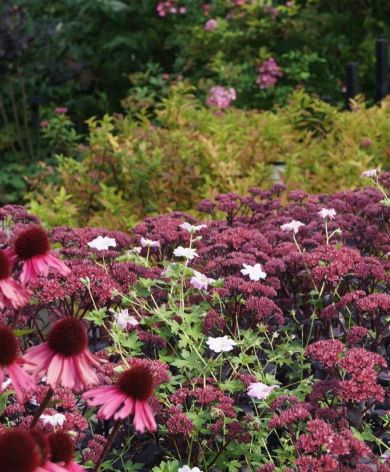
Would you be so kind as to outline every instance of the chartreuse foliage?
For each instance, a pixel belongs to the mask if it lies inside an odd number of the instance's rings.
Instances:
[[[194,97],[192,88],[182,84],[175,87],[158,108],[156,118],[149,118],[146,109],[136,120],[132,114],[125,116],[105,116],[101,119],[92,118],[88,120],[89,132],[88,141],[81,146],[69,120],[63,120],[64,134],[60,133],[58,117],[44,129],[45,136],[52,147],[59,143],[62,154],[57,156],[59,168],[45,167],[33,183],[33,189],[29,196],[30,207],[46,224],[97,225],[126,228],[144,215],[173,210],[192,210],[203,197],[211,197],[218,192],[239,191],[254,185],[269,187],[273,182],[277,168],[274,163],[285,162],[281,178],[290,189],[299,188],[307,191],[326,192],[354,188],[363,170],[379,165],[386,169],[389,154],[390,112],[388,101],[384,101],[381,106],[367,107],[362,101],[356,102],[352,112],[342,111],[298,90],[286,106],[275,111],[245,111],[232,108],[219,113],[205,107]]]

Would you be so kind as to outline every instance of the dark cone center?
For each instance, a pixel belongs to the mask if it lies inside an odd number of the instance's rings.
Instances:
[[[154,381],[153,376],[149,368],[144,366],[138,365],[140,366],[134,366],[127,370],[123,372],[120,376],[118,380],[118,385],[121,391],[132,398],[140,400],[146,400],[152,395],[154,387]]]
[[[74,356],[81,353],[88,345],[88,339],[86,331],[81,321],[75,318],[65,318],[55,323],[55,324],[48,334],[48,345],[55,353],[67,357]]]
[[[16,337],[10,328],[6,326],[0,326],[0,366],[4,367],[10,365],[14,361],[15,361],[18,355],[19,351],[19,346],[18,341]]]
[[[41,465],[41,456],[39,447],[31,434],[27,431],[9,430],[0,435],[0,472],[32,472]]]
[[[26,260],[30,259],[36,256],[43,256],[50,252],[50,243],[47,234],[45,230],[39,226],[32,226],[25,230],[20,233],[17,237],[14,244],[14,250],[19,259]]]
[[[6,254],[3,250],[0,250],[0,280],[2,280],[7,278],[11,276],[11,264]]]
[[[51,433],[48,437],[51,453],[51,461],[55,463],[62,462],[66,464],[70,463],[73,459],[74,449],[73,443],[71,439],[67,433],[61,431],[57,432]]]

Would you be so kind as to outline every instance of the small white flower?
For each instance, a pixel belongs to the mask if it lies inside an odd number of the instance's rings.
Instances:
[[[377,168],[373,168],[375,169],[371,169],[364,171],[361,175],[361,177],[373,178],[377,177],[379,173],[379,169]]]
[[[176,257],[183,257],[190,260],[195,259],[193,258],[198,257],[198,254],[196,253],[196,249],[190,248],[185,248],[181,246],[180,246],[176,248],[173,253]]]
[[[179,468],[178,471],[179,472],[204,472],[197,467],[191,468],[190,467],[186,465],[184,466]]]
[[[45,425],[49,424],[54,427],[60,426],[64,426],[63,425],[66,419],[66,416],[60,413],[57,413],[53,415],[41,415],[40,418]]]
[[[141,238],[140,243],[142,247],[156,248],[160,247],[160,243],[159,241],[155,241],[142,237]]]
[[[318,213],[321,218],[325,219],[329,218],[330,219],[334,219],[336,215],[336,212],[334,208],[330,209],[322,208]]]
[[[268,398],[268,397],[274,389],[278,387],[277,385],[273,385],[269,386],[260,382],[254,382],[256,383],[251,383],[248,388],[247,392],[250,397],[255,398],[261,400]]]
[[[213,338],[214,337],[209,337],[207,341],[207,344],[211,350],[217,353],[223,352],[227,352],[232,350],[236,344],[236,342],[232,340],[232,339],[225,335],[226,336]]]
[[[182,228],[182,229],[186,230],[191,233],[195,233],[195,232],[207,227],[208,226],[204,224],[198,225],[191,225],[190,223],[186,222],[183,223],[178,226]]]
[[[279,227],[283,230],[281,231],[293,231],[295,234],[298,233],[300,227],[305,226],[305,224],[297,220],[293,220],[289,223],[284,224]]]
[[[98,236],[98,237],[91,241],[87,243],[88,246],[95,249],[100,251],[103,250],[107,250],[111,247],[116,247],[117,244],[115,239],[113,238]]]
[[[8,379],[2,383],[1,388],[2,390],[6,390],[10,385],[12,383],[11,379]]]
[[[130,251],[136,254],[140,254],[142,250],[142,247],[135,247]]]
[[[215,280],[211,278],[209,278],[205,275],[195,270],[193,271],[194,275],[191,279],[190,282],[192,286],[200,290],[203,289],[207,290],[209,284],[211,284],[216,281]]]
[[[241,273],[244,275],[248,275],[251,281],[258,281],[261,279],[265,279],[267,275],[263,270],[261,264],[256,264],[253,266],[244,263],[243,265],[244,269],[241,269]]]
[[[124,309],[114,315],[116,324],[122,329],[127,329],[130,327],[134,327],[138,325],[139,324],[137,320],[134,316],[129,315],[128,310],[129,309]]]

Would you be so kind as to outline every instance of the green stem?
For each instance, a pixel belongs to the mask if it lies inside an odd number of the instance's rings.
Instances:
[[[45,397],[36,411],[30,426],[31,428],[35,427],[38,422],[41,415],[49,403],[54,393],[53,389],[50,386]]]
[[[118,419],[115,423],[113,428],[108,438],[104,448],[102,452],[99,457],[98,461],[94,469],[94,472],[99,472],[100,467],[107,453],[108,453],[119,430],[122,420]]]

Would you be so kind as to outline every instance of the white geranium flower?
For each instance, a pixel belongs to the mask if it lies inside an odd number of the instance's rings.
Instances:
[[[1,388],[2,390],[6,390],[10,385],[12,383],[11,379],[8,379],[1,384]]]
[[[225,335],[226,336],[213,338],[214,337],[209,337],[207,341],[207,344],[211,350],[217,353],[223,352],[227,352],[232,350],[236,344],[236,342],[232,340],[232,339]]]
[[[284,224],[279,227],[283,230],[281,231],[293,231],[295,234],[298,233],[300,227],[305,226],[305,224],[297,220],[293,220],[289,223]]]
[[[98,237],[91,241],[87,243],[88,246],[92,248],[100,251],[103,250],[107,250],[111,247],[116,247],[117,244],[115,239],[113,238],[98,236]]]
[[[197,467],[191,468],[187,465],[184,466],[179,468],[178,471],[179,472],[204,472],[201,470]]]
[[[141,238],[140,243],[142,247],[156,248],[160,247],[160,243],[159,241],[155,241],[142,237]]]
[[[334,208],[330,209],[322,208],[318,213],[321,218],[325,219],[329,218],[330,219],[334,219],[336,215],[336,212]]]
[[[190,223],[186,222],[183,223],[178,226],[182,228],[182,229],[186,230],[191,233],[195,233],[195,232],[207,227],[208,226],[204,224],[198,225],[191,225]]]
[[[49,424],[54,427],[61,426],[65,423],[66,417],[66,416],[60,413],[57,413],[53,415],[41,415],[40,418],[45,425]]]
[[[196,249],[190,248],[185,248],[181,246],[180,246],[176,248],[173,253],[176,257],[183,257],[189,260],[191,260],[198,256],[197,252],[196,254]]]
[[[139,324],[136,318],[128,313],[128,309],[122,309],[122,310],[114,315],[115,321],[116,324],[122,329],[127,329],[130,327],[134,327],[138,325]]]
[[[361,175],[361,177],[373,178],[377,177],[379,173],[379,169],[377,168],[373,168],[375,169],[371,169],[364,171]]]
[[[250,397],[255,398],[259,400],[263,400],[267,398],[271,393],[274,389],[278,387],[277,385],[273,385],[269,386],[260,382],[254,382],[256,383],[251,383],[248,388],[247,392]]]
[[[195,270],[193,271],[194,275],[191,279],[190,282],[192,286],[200,290],[203,289],[207,290],[209,284],[211,284],[216,281],[215,280],[211,278],[209,278],[205,275]]]
[[[251,281],[258,281],[261,279],[265,279],[267,275],[263,270],[261,264],[256,264],[253,266],[244,263],[243,265],[244,269],[241,269],[241,273],[244,275],[248,275]]]

